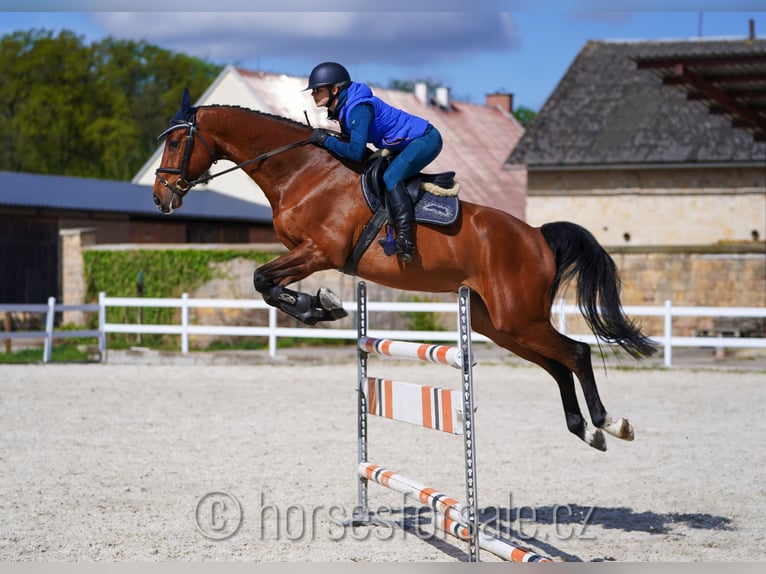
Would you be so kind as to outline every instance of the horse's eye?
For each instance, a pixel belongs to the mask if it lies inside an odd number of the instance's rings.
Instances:
[[[167,142],[169,147],[174,150],[178,148],[180,144],[180,140],[170,140]]]

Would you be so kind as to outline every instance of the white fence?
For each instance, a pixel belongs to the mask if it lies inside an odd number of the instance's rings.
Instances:
[[[189,336],[194,335],[217,335],[268,338],[269,355],[276,356],[278,337],[330,339],[356,339],[356,329],[328,328],[290,328],[277,326],[277,310],[260,299],[216,299],[190,298],[186,293],[180,298],[107,297],[105,293],[100,293],[98,304],[84,305],[57,305],[54,298],[50,298],[47,305],[16,305],[0,304],[0,310],[46,313],[46,331],[0,331],[0,339],[44,339],[43,362],[50,362],[53,340],[57,338],[98,338],[102,361],[106,351],[106,333],[163,334],[180,335],[182,353],[189,353]],[[648,333],[664,350],[664,364],[671,367],[673,347],[745,348],[766,349],[766,337],[679,337],[673,335],[673,317],[703,317],[758,318],[766,321],[766,307],[702,307],[674,306],[667,300],[664,306],[625,306],[624,310],[629,316],[637,318],[653,316],[664,317],[663,334]],[[199,325],[190,323],[189,312],[194,308],[235,309],[269,309],[268,324],[263,326]],[[106,310],[111,307],[132,307],[141,308],[158,307],[181,308],[180,325],[106,323]],[[368,302],[369,312],[422,312],[455,313],[455,303],[402,302]],[[55,313],[64,311],[83,311],[98,312],[98,330],[55,330]],[[407,340],[457,341],[457,323],[454,331],[375,330],[369,333],[374,337]],[[562,299],[552,310],[559,330],[574,339],[593,344],[599,340],[591,334],[567,334],[567,316],[581,314],[576,305],[568,304]],[[351,313],[356,313],[356,302],[344,302],[344,308]],[[477,333],[472,338],[477,342],[485,342],[489,340]]]
[[[49,297],[47,304],[0,304],[0,312],[14,312],[37,313],[45,314],[45,331],[0,331],[0,339],[4,340],[11,339],[44,339],[43,354],[43,362],[50,362],[53,344],[53,340],[59,338],[98,338],[100,349],[105,349],[106,341],[103,329],[95,330],[56,330],[54,326],[56,312],[74,311],[95,312],[100,311],[101,307],[97,304],[70,305],[56,304],[55,297]]]

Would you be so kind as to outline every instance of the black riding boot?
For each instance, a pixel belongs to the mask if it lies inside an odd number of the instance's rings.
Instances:
[[[391,190],[388,190],[389,197],[394,229],[396,233],[395,242],[398,260],[407,263],[412,261],[414,246],[412,231],[412,223],[414,216],[414,210],[411,199],[404,183],[400,182]]]

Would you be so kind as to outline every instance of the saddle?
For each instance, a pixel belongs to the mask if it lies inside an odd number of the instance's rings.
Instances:
[[[434,174],[420,173],[404,181],[414,206],[414,221],[444,226],[450,225],[457,220],[460,210],[460,203],[457,195],[460,185],[454,180],[455,172],[451,171]],[[386,190],[383,175],[391,159],[390,154],[375,152],[370,158],[361,178],[361,189],[364,198],[373,215],[364,228],[357,243],[340,271],[355,276],[358,263],[362,256],[378,234],[382,227],[390,218],[385,198]]]
[[[418,222],[447,226],[455,222],[459,214],[459,200],[457,196],[459,185],[454,179],[455,171],[448,171],[435,174],[420,173],[404,181],[414,206],[414,219]],[[383,181],[383,175],[390,162],[390,156],[383,154],[377,156],[373,155],[361,177],[361,187],[364,198],[373,213],[386,209],[385,194],[385,185]]]

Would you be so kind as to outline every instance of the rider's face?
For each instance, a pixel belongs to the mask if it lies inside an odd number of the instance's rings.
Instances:
[[[317,107],[322,107],[327,106],[330,99],[331,90],[337,90],[336,86],[328,87],[330,86],[324,86],[313,89],[311,92],[311,94]]]

